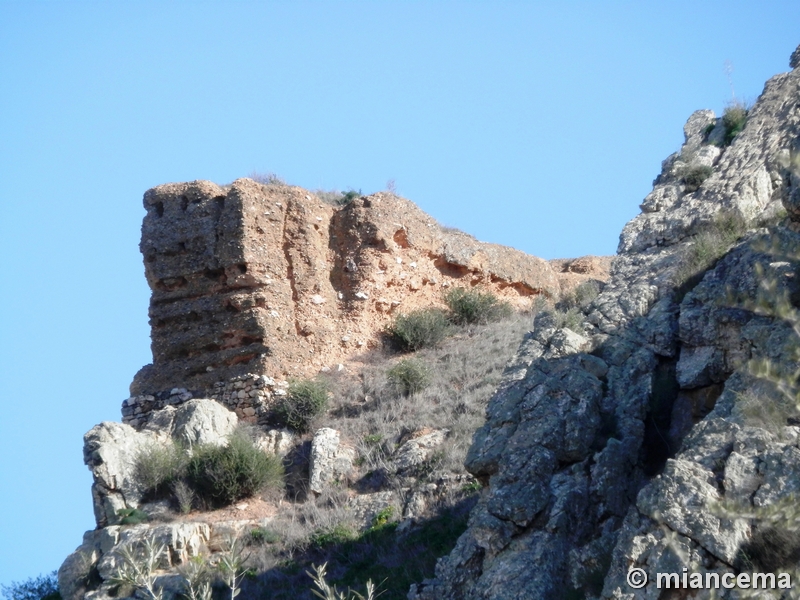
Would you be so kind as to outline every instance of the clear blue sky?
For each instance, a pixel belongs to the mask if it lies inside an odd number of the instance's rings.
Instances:
[[[134,372],[149,360],[148,294],[138,247],[144,190],[161,183],[197,179],[226,183],[256,170],[276,172],[289,182],[311,188],[380,190],[393,178],[399,192],[446,225],[547,258],[614,253],[622,224],[635,215],[666,155],[680,148],[684,120],[699,107],[720,111],[732,95],[723,65],[730,60],[736,96],[755,98],[770,75],[788,70],[788,57],[800,41],[800,2],[343,2],[0,2],[0,286],[0,584],[56,569],[93,525],[89,472],[82,463],[82,434],[101,420],[116,420]]]

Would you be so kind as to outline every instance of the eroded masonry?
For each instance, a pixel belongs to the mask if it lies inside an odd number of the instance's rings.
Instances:
[[[143,200],[146,209],[140,246],[151,291],[150,316],[153,362],[138,372],[122,410],[126,421],[136,425],[140,416],[168,404],[177,404],[193,397],[214,397],[247,419],[258,420],[286,377],[314,374],[381,343],[381,333],[396,314],[442,303],[443,292],[450,286],[477,286],[491,291],[520,308],[529,307],[537,295],[557,296],[563,283],[590,276],[596,269],[581,263],[548,262],[507,247],[479,242],[465,233],[444,228],[409,201],[385,192],[357,199],[343,207],[330,206],[305,189],[283,185],[266,185],[242,178],[224,188],[205,181],[163,185],[147,191]]]

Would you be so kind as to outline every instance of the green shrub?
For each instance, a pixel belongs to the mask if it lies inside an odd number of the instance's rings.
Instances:
[[[415,351],[423,348],[436,346],[450,333],[450,322],[444,311],[434,308],[420,309],[407,314],[402,314],[398,316],[388,330],[389,335],[401,350],[408,351]]]
[[[149,516],[144,511],[134,508],[128,508],[126,509],[121,509],[117,510],[117,515],[121,517],[120,525],[134,525],[143,523],[149,521]]]
[[[327,410],[329,394],[329,387],[324,381],[310,379],[291,381],[287,395],[283,397],[276,408],[277,415],[281,422],[291,429],[301,433],[307,432],[314,418],[322,414]]]
[[[61,595],[58,588],[57,576],[57,572],[55,571],[48,574],[29,579],[23,582],[12,582],[9,586],[4,585],[0,586],[3,596],[8,600],[61,600]]]
[[[508,303],[499,301],[492,293],[463,288],[452,288],[445,293],[444,299],[451,312],[450,319],[458,325],[485,323],[499,320],[510,315],[512,309]]]
[[[585,308],[598,296],[601,290],[600,282],[593,280],[587,280],[577,286],[563,297],[557,304],[557,308],[564,312],[571,308]],[[543,309],[539,308],[536,312]]]
[[[331,545],[344,543],[352,541],[358,538],[358,534],[349,526],[343,523],[339,523],[333,526],[321,528],[313,532],[310,537],[310,543],[314,546],[320,548]]]
[[[426,365],[420,361],[413,359],[403,359],[390,368],[387,372],[387,377],[391,384],[404,395],[409,396],[425,388],[430,382],[430,372]]]
[[[338,205],[344,205],[348,204],[354,200],[362,197],[361,190],[357,191],[351,189],[350,191],[344,192],[338,200]]]
[[[695,166],[690,168],[683,177],[683,180],[685,184],[686,191],[691,192],[697,190],[705,180],[709,178],[713,172],[713,169],[709,166],[699,165],[701,166]]]
[[[252,440],[240,432],[236,432],[231,437],[227,446],[204,445],[196,447],[187,465],[187,479],[200,500],[213,507],[224,506],[253,495],[268,487],[281,485],[283,471],[281,463],[277,457],[267,454],[255,445]]]
[[[580,334],[584,333],[582,324],[583,322],[583,313],[576,307],[571,307],[568,309],[563,311],[558,309],[555,313],[556,325],[559,328],[566,328]]]
[[[373,518],[371,528],[373,530],[379,529],[385,526],[390,523],[393,516],[394,516],[395,510],[393,506],[388,506],[378,512]]]
[[[259,527],[254,529],[250,533],[250,542],[256,544],[275,544],[281,541],[281,536],[277,533],[269,529]]]
[[[135,476],[137,481],[145,492],[145,495],[151,498],[160,498],[167,497],[171,492],[175,484],[184,474],[188,458],[187,454],[177,443],[173,442],[165,446],[155,443],[141,452],[136,459]]]
[[[687,247],[676,270],[675,281],[679,289],[680,299],[697,281],[699,276],[713,266],[748,229],[748,222],[737,213],[720,213],[715,218],[713,222],[701,228],[693,238],[693,244]]]
[[[742,102],[734,101],[725,108],[722,119],[725,130],[725,145],[730,145],[737,134],[743,130],[748,116],[748,110],[746,105]]]

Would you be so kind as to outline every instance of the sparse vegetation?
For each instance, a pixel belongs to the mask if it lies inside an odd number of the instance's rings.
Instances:
[[[146,492],[146,496],[153,498],[163,497],[173,490],[178,480],[183,476],[188,459],[188,453],[175,442],[165,445],[154,443],[140,454],[137,459],[135,473],[136,479]]]
[[[720,213],[712,223],[702,228],[693,238],[693,243],[685,250],[675,275],[675,282],[679,289],[680,298],[698,282],[703,273],[713,266],[748,229],[748,222],[737,213]]]
[[[702,184],[702,183],[712,175],[713,171],[712,167],[703,165],[696,165],[689,168],[684,175],[683,179],[686,191],[691,192],[696,191]]]
[[[354,200],[363,196],[361,190],[356,191],[352,189],[345,192],[342,192],[338,190],[316,190],[315,195],[322,201],[333,206],[343,206],[348,204]]]
[[[124,509],[119,509],[116,514],[121,517],[120,524],[123,525],[134,525],[146,522],[149,520],[149,516],[142,510],[134,508],[128,508]]]
[[[12,582],[9,586],[4,585],[0,587],[3,597],[7,600],[61,600],[61,595],[58,588],[57,573],[58,572],[54,571],[46,575],[43,575],[20,582]]]
[[[596,280],[591,279],[583,282],[575,287],[572,291],[568,293],[557,303],[557,308],[565,312],[571,308],[577,308],[584,309],[601,293],[601,284]]]
[[[279,459],[265,453],[257,447],[244,429],[240,428],[230,438],[225,446],[206,445],[195,447],[190,453],[174,443],[166,446],[153,445],[137,457],[136,472],[150,499],[171,498],[181,512],[188,513],[196,503],[210,507],[221,506],[255,494],[269,487],[280,487],[282,483],[282,467]],[[122,509],[130,512],[120,513],[123,525],[142,522],[146,515],[139,510]]]
[[[556,310],[555,315],[557,328],[566,328],[581,334],[583,334],[583,314],[579,308],[575,307],[571,307],[565,310]]]
[[[247,176],[252,180],[265,185],[279,185],[283,186],[287,185],[286,181],[275,173],[271,172],[264,173],[256,171],[254,171]]]
[[[445,293],[444,299],[451,312],[450,319],[456,324],[461,325],[492,322],[510,316],[511,308],[508,303],[499,301],[495,295],[489,292],[483,292],[479,290],[463,288],[452,288]]]
[[[356,446],[360,477],[352,486],[361,493],[398,490],[405,494],[420,482],[438,482],[464,474],[464,460],[475,430],[483,423],[487,401],[500,380],[501,373],[530,325],[530,315],[515,313],[499,322],[460,327],[449,324],[450,335],[434,347],[420,348],[412,358],[428,368],[429,385],[407,396],[392,383],[385,360],[392,355],[378,348],[364,358],[361,370],[329,375],[330,407],[321,425],[331,427]],[[333,486],[318,497],[308,496],[305,501],[284,503],[279,513],[266,525],[274,542],[266,542],[260,532],[248,538],[249,565],[259,573],[254,581],[245,581],[242,595],[267,595],[273,600],[305,600],[312,596],[306,571],[312,571],[312,566],[327,563],[326,580],[340,590],[355,589],[363,592],[365,581],[372,579],[382,591],[381,600],[405,599],[411,583],[433,576],[436,559],[449,552],[466,526],[469,510],[474,504],[480,483],[466,484],[458,478],[427,505],[428,512],[418,517],[418,525],[398,536],[397,512],[385,505],[368,523],[355,521],[348,503],[349,490]],[[393,454],[411,433],[425,429],[450,429],[446,439],[420,466],[399,476],[392,467]],[[306,462],[298,470],[301,475],[294,489],[302,490],[308,471]]]
[[[186,478],[202,503],[215,507],[229,505],[241,499],[254,495],[267,487],[281,486],[283,470],[279,459],[262,451],[246,436],[236,431],[225,446],[206,445],[195,448],[187,465]]]
[[[387,370],[387,378],[403,395],[408,396],[418,392],[425,388],[430,383],[430,375],[429,370],[425,364],[418,360],[411,358],[406,358],[398,362]]]
[[[442,310],[434,308],[415,310],[411,313],[399,315],[389,329],[388,334],[400,349],[406,351],[415,351],[436,346],[450,333],[450,322],[446,313]]]
[[[319,566],[312,565],[312,572],[306,572],[308,576],[312,578],[313,582],[317,589],[311,592],[316,596],[324,600],[373,600],[376,598],[375,587],[371,580],[367,581],[365,588],[365,595],[362,594],[349,588],[346,592],[339,591],[336,587],[329,584],[326,580],[326,574],[327,562]]]
[[[748,108],[746,104],[740,101],[734,100],[725,107],[722,119],[725,130],[724,142],[726,146],[731,144],[733,140],[743,129],[746,123],[748,115]]]
[[[498,383],[504,367],[530,325],[530,315],[515,313],[496,322],[461,327],[452,324],[444,311],[438,311],[450,336],[442,338],[436,346],[419,348],[413,357],[401,357],[393,365],[404,365],[403,371],[387,365],[386,359],[395,356],[383,348],[373,350],[374,357],[365,356],[362,370],[331,374],[317,382],[329,407],[319,425],[335,428],[357,448],[361,479],[353,484],[360,492],[397,490],[404,495],[417,484],[416,476],[436,483],[464,473],[463,461],[475,430],[483,421],[487,400]],[[398,536],[396,508],[385,506],[367,523],[355,520],[347,499],[352,491],[333,486],[318,497],[297,494],[308,481],[307,461],[297,470],[301,475],[278,514],[262,526],[245,532],[241,538],[246,554],[234,583],[240,597],[269,597],[275,600],[305,600],[323,588],[310,589],[306,571],[327,562],[326,583],[338,593],[363,592],[366,580],[375,581],[382,590],[381,600],[404,599],[411,583],[432,576],[437,558],[449,552],[465,527],[480,484],[465,485],[463,479],[455,479],[451,487],[443,487],[413,528]],[[421,465],[398,476],[391,465],[392,455],[403,442],[422,429],[450,429],[446,439]],[[209,495],[186,474],[168,475],[154,480],[184,482],[196,497],[193,506],[220,506],[222,500],[205,500]],[[184,594],[192,600],[204,600],[202,583],[216,578],[219,586],[221,574],[213,563],[202,581],[185,587]],[[196,447],[188,461],[199,460],[209,449]],[[426,386],[419,386],[417,367],[424,369]],[[304,458],[310,443],[306,440],[298,445]],[[284,400],[288,401],[298,382],[294,382]],[[174,487],[160,486],[177,496]],[[230,598],[228,583],[223,596]],[[217,462],[205,459],[212,467]]]
[[[308,431],[314,419],[323,414],[327,409],[330,392],[327,384],[321,380],[304,379],[290,382],[288,392],[277,406],[276,410],[279,420],[288,427],[303,434]]]

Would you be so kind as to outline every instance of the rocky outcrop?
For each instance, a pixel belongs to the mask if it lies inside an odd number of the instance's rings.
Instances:
[[[121,510],[139,508],[144,492],[137,478],[136,467],[138,457],[152,447],[174,442],[187,447],[206,444],[224,445],[238,424],[237,416],[214,401],[205,399],[194,399],[176,408],[171,406],[151,414],[139,432],[127,424],[104,422],[91,429],[84,437],[84,461],[93,474],[92,494],[94,501],[95,517],[99,528],[119,524]]]
[[[342,442],[339,431],[329,428],[321,428],[315,433],[311,445],[309,472],[309,489],[316,494],[321,494],[333,484],[345,480],[353,472],[353,462],[356,457],[355,450]]]
[[[567,335],[552,314],[541,314],[487,410],[486,424],[477,432],[467,458],[467,469],[485,484],[482,496],[453,552],[437,564],[436,578],[411,588],[411,599],[552,599],[568,597],[603,598],[662,598],[654,584],[635,591],[625,580],[630,567],[642,567],[654,582],[656,572],[706,571],[734,572],[742,550],[769,521],[758,513],[791,498],[799,484],[796,406],[781,410],[781,395],[772,384],[753,375],[753,360],[767,359],[794,374],[796,334],[774,301],[782,296],[796,302],[795,282],[800,246],[797,221],[758,230],[759,222],[777,222],[782,206],[794,217],[793,199],[800,182],[795,158],[800,144],[800,69],[771,79],[750,112],[745,129],[724,148],[725,124],[710,111],[698,111],[688,118],[682,150],[667,159],[639,215],[624,227],[609,284],[584,312],[583,334]],[[748,221],[750,231],[708,273],[693,273],[715,259],[704,256],[722,237],[721,228]],[[771,427],[751,416],[754,411],[777,415]],[[691,172],[709,175],[703,182],[687,176]],[[711,591],[693,590],[694,597],[710,597]]]
[[[150,313],[153,363],[143,368],[132,382],[130,412],[162,408],[172,388],[185,388],[195,397],[212,397],[216,383],[247,375],[279,377],[314,373],[379,343],[380,333],[395,314],[442,303],[442,293],[450,286],[478,286],[491,291],[520,308],[531,307],[535,295],[559,296],[562,279],[605,278],[607,271],[602,261],[560,262],[555,269],[548,262],[507,247],[479,242],[465,233],[445,229],[409,201],[385,192],[356,199],[343,207],[332,207],[304,189],[282,185],[265,185],[242,178],[224,188],[205,181],[163,185],[149,190],[143,198],[146,210],[140,246],[151,291]]]

